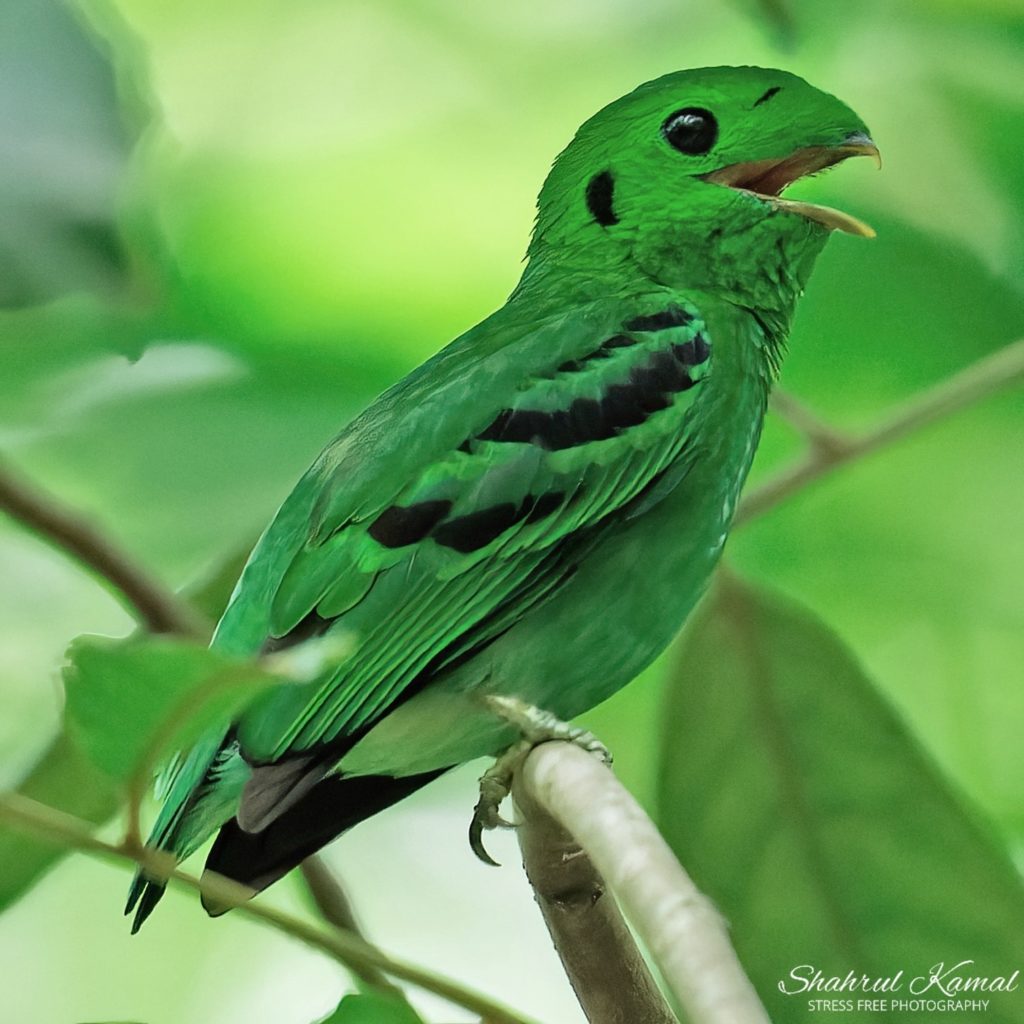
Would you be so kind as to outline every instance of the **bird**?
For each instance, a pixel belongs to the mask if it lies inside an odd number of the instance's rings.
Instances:
[[[519,738],[564,735],[598,749],[588,736],[566,724],[630,682],[670,644],[710,581],[756,449],[797,301],[832,231],[871,238],[872,228],[846,212],[782,196],[787,186],[857,155],[881,159],[866,126],[845,103],[788,72],[756,67],[711,67],[673,72],[640,85],[584,122],[543,181],[522,277],[504,304],[381,394],[331,441],[298,482],[254,548],[210,643],[226,656],[269,657],[308,643],[343,637],[348,653],[305,682],[272,686],[173,759],[162,780],[164,798],[147,845],[182,861],[215,835],[205,868],[260,892],[342,833],[463,763],[514,749]],[[126,905],[136,932],[163,895],[165,881],[140,869]],[[485,791],[474,816],[473,839],[498,820]]]

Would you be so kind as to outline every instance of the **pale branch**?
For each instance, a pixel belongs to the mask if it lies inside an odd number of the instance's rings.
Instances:
[[[514,796],[520,816],[517,833],[525,871],[557,952],[589,1024],[677,1024],[676,1017],[666,1003],[604,881],[585,852],[563,826],[548,814],[521,784],[514,784]]]
[[[272,925],[280,931],[329,956],[349,969],[379,971],[407,982],[481,1016],[494,1024],[532,1024],[529,1020],[465,986],[419,967],[391,957],[353,935],[334,927],[324,929],[261,903],[252,903],[252,889],[209,871],[199,878],[174,868],[172,856],[145,847],[110,843],[95,837],[89,823],[17,793],[0,794],[0,819],[50,841],[105,859],[140,866],[150,875],[184,885],[198,892],[209,901],[248,918]]]
[[[1024,338],[1006,346],[896,407],[879,425],[863,434],[851,436],[833,434],[843,442],[837,445],[812,444],[804,459],[747,493],[737,512],[736,525],[740,525],[762,514],[818,478],[845,464],[869,454],[979,401],[1024,381]]]
[[[111,539],[84,518],[35,486],[27,483],[0,458],[0,509],[54,546],[64,551],[112,586],[134,616],[147,630],[156,633],[172,633],[203,638],[209,637],[209,626],[200,615],[145,570]]]
[[[726,926],[718,912],[687,875],[646,814],[606,766],[580,748],[567,743],[548,742],[537,746],[528,756],[516,778],[527,800],[536,802],[578,841],[610,888],[692,1024],[768,1024],[769,1019],[728,938]]]

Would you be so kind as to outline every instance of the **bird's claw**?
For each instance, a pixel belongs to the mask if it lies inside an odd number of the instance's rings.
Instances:
[[[514,828],[514,824],[501,816],[499,812],[500,805],[509,793],[516,768],[532,747],[533,743],[523,740],[511,747],[501,755],[479,780],[480,797],[475,807],[469,831],[470,847],[481,862],[494,866],[501,866],[488,853],[483,844],[483,831],[498,828]]]
[[[589,731],[562,721],[553,714],[513,697],[490,695],[485,699],[494,712],[516,727],[523,738],[503,753],[480,779],[480,797],[475,808],[469,831],[470,847],[481,862],[494,866],[499,866],[483,846],[483,832],[499,828],[515,827],[499,814],[499,807],[511,791],[512,781],[516,771],[534,746],[550,741],[569,742],[598,757],[607,765],[612,764],[612,756],[606,747]]]

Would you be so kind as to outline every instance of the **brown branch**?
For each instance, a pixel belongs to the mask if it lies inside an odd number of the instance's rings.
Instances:
[[[777,387],[772,390],[769,404],[772,411],[793,429],[803,436],[811,447],[822,449],[827,452],[841,452],[850,446],[850,439],[823,420],[805,404],[786,391]]]
[[[109,538],[80,516],[34,486],[24,481],[0,459],[0,509],[91,570],[104,581],[111,585],[128,609],[147,630],[156,633],[172,633],[203,638],[209,637],[208,624],[189,606],[142,568]]]
[[[349,969],[375,969],[406,981],[480,1015],[493,1024],[531,1024],[528,1020],[486,997],[450,980],[419,967],[391,957],[350,934],[336,928],[322,929],[264,904],[251,902],[253,890],[226,877],[206,871],[201,879],[175,869],[172,856],[145,847],[107,843],[92,834],[90,824],[17,793],[0,794],[0,819],[56,843],[109,860],[142,866],[149,875],[178,883],[197,891],[209,901],[247,917],[273,926],[308,946],[328,955]]]
[[[1024,381],[1024,338],[1010,344],[900,405],[875,428],[859,436],[851,437],[838,446],[813,445],[803,460],[750,491],[742,501],[736,517],[736,525],[740,525],[764,513],[813,481],[856,459],[860,458],[1000,391]]]
[[[369,945],[355,915],[351,902],[340,883],[322,857],[313,854],[302,862],[300,870],[307,889],[322,918],[337,929],[351,933]],[[401,995],[399,989],[390,982],[382,972],[371,965],[352,965],[353,973],[368,986],[377,990],[389,990]]]
[[[678,1024],[675,1016],[667,1005],[637,947],[613,897],[589,857],[569,833],[536,802],[522,784],[514,784],[514,795],[521,819],[516,830],[525,870],[559,957],[588,1021],[592,1024]]]
[[[575,745],[550,741],[533,748],[517,774],[514,786],[527,807],[537,804],[577,840],[604,878],[692,1024],[769,1024],[767,1014],[733,951],[724,922],[679,864],[649,818],[607,767]]]

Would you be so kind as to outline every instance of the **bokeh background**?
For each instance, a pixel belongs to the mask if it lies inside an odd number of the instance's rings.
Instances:
[[[206,577],[250,543],[322,444],[376,392],[501,303],[517,280],[537,190],[551,160],[585,116],[640,82],[683,66],[754,63],[783,67],[844,98],[869,123],[886,162],[881,175],[865,160],[801,185],[798,195],[854,211],[877,227],[878,239],[833,238],[800,310],[782,383],[834,423],[853,430],[873,424],[891,405],[1024,334],[1024,10],[1017,0],[763,0],[527,0],[511,5],[436,0],[82,0],[3,0],[0,24],[0,446],[11,464],[94,519],[175,588]],[[733,922],[744,955],[779,1021],[810,1019],[803,1004],[768,991],[790,961],[766,956],[773,927],[786,953],[880,973],[932,964],[928,938],[949,929],[942,959],[1010,949],[1024,968],[1022,902],[1008,857],[1024,855],[1024,558],[1021,390],[1009,391],[815,485],[734,535],[727,556],[734,573],[797,600],[827,624],[815,640],[787,645],[791,722],[825,742],[791,748],[788,768],[822,784],[793,803],[756,783],[773,775],[767,709],[716,683],[714,649],[672,655],[586,720],[615,751],[617,767]],[[349,981],[335,965],[237,916],[209,923],[192,897],[173,891],[142,935],[131,940],[121,913],[127,871],[73,855],[0,915],[0,1000],[4,1019],[25,1024],[128,1020],[159,1024],[307,1024],[332,1010]],[[472,765],[361,827],[330,849],[371,935],[386,948],[469,982],[548,1022],[582,1019],[542,928],[509,836],[493,840],[501,871],[476,863],[463,838],[480,765]],[[0,783],[17,784],[60,729],[62,653],[77,633],[126,634],[132,623],[104,588],[27,532],[0,521]],[[773,418],[754,471],[755,482],[799,455],[800,438]],[[852,711],[829,628],[856,654],[850,687],[874,687]],[[783,634],[805,613],[769,600],[764,637]],[[785,927],[820,913],[829,920],[809,951]],[[266,898],[301,914],[310,913],[298,888],[283,882]],[[1002,999],[984,1020],[1024,1021],[1024,997]],[[429,1020],[470,1018],[416,997]],[[872,878],[845,875],[855,854]],[[891,763],[876,738],[897,735]]]

